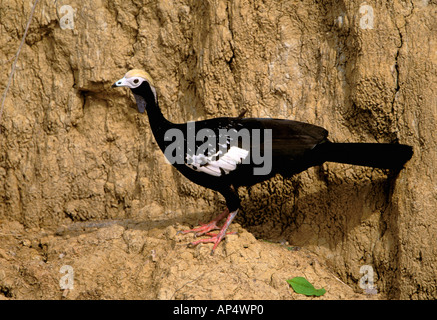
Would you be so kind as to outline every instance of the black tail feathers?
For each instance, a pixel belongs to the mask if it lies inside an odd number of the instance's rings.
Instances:
[[[376,143],[337,143],[327,142],[319,145],[314,149],[324,162],[326,161],[365,166],[384,169],[402,169],[405,163],[410,160],[413,154],[413,150],[411,146],[400,144]]]

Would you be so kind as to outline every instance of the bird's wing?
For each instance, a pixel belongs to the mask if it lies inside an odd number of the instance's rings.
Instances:
[[[185,164],[192,169],[196,171],[219,177],[219,176],[226,175],[238,168],[236,167],[244,161],[248,156],[250,152],[249,144],[243,147],[243,140],[251,139],[248,135],[249,131],[241,131],[242,127],[233,121],[234,118],[217,118],[191,123],[187,123],[187,133],[185,140],[187,146],[187,150],[185,158]],[[191,136],[191,143],[190,145],[189,134],[190,130],[196,133],[195,141]],[[191,126],[196,129],[189,128]]]
[[[303,122],[281,119],[244,119],[244,126],[248,128],[258,128],[271,131],[271,140],[272,156],[275,158],[282,158],[290,160],[295,160],[301,158],[308,150],[312,150],[315,146],[327,140],[328,131],[321,127]],[[265,147],[263,144],[261,147]]]
[[[196,171],[219,177],[237,170],[240,164],[254,165],[252,155],[265,153],[268,147],[273,159],[294,160],[299,158],[318,144],[325,141],[328,133],[325,129],[314,125],[290,120],[255,118],[239,118],[218,118],[187,123],[185,139],[186,146],[185,165]],[[190,130],[195,134],[190,143]]]

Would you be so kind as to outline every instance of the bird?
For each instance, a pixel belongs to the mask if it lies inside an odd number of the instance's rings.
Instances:
[[[235,117],[220,117],[183,123],[174,123],[166,119],[159,106],[157,89],[149,73],[141,69],[131,69],[111,87],[126,87],[130,89],[135,99],[138,113],[147,113],[152,133],[159,147],[169,162],[185,177],[196,184],[220,193],[225,198],[226,208],[210,222],[193,229],[180,231],[184,234],[194,233],[198,236],[209,236],[187,244],[191,247],[204,243],[214,243],[210,254],[213,254],[221,241],[229,234],[228,229],[241,207],[238,191],[240,187],[254,185],[278,175],[288,178],[314,166],[320,166],[326,162],[332,162],[400,171],[413,155],[413,148],[408,145],[395,143],[333,142],[328,139],[328,130],[313,124],[287,119],[245,117],[244,112]],[[223,226],[218,225],[224,219]]]

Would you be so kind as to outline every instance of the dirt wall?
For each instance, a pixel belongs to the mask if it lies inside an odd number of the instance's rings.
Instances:
[[[217,116],[235,116],[245,109],[247,116],[276,117],[305,121],[325,127],[334,141],[399,142],[413,145],[415,154],[399,176],[379,170],[335,164],[313,168],[291,179],[278,178],[241,191],[243,211],[235,220],[257,238],[278,242],[285,241],[315,254],[336,277],[356,291],[360,291],[361,266],[371,266],[378,291],[387,298],[418,299],[437,298],[436,244],[437,230],[437,149],[435,136],[437,112],[437,3],[433,1],[263,1],[259,0],[169,1],[62,1],[40,0],[19,57],[0,123],[0,219],[4,222],[3,237],[13,237],[3,243],[2,265],[7,275],[0,278],[0,288],[15,298],[26,296],[10,278],[21,274],[11,266],[18,263],[26,269],[26,254],[17,262],[9,252],[23,252],[23,232],[36,232],[30,238],[52,231],[51,248],[59,248],[61,241],[78,241],[76,233],[68,240],[59,229],[85,221],[137,221],[152,239],[171,226],[194,225],[211,217],[224,206],[222,197],[189,182],[167,164],[151,133],[147,117],[135,112],[133,98],[128,90],[111,90],[109,86],[131,68],[145,68],[154,78],[164,116],[175,122],[202,119]],[[4,91],[15,54],[23,35],[31,7],[29,1],[3,1],[0,5],[0,88]],[[196,254],[183,258],[189,267],[210,265]],[[179,298],[210,298],[212,292],[202,294],[189,293]],[[134,296],[140,285],[129,287],[130,281],[119,284]],[[58,271],[54,266],[47,283],[57,282]],[[142,298],[172,298],[162,293],[146,294]],[[122,223],[125,229],[112,239],[126,239],[129,228]],[[98,262],[95,268],[80,266],[83,273],[98,273]],[[80,295],[77,288],[74,298],[101,297],[105,295]],[[158,275],[162,263],[150,270],[150,277]],[[43,246],[38,239],[36,246],[38,254],[44,256]],[[181,278],[186,270],[166,272]],[[266,292],[277,289],[266,279]],[[283,298],[284,294],[274,293],[270,298]],[[155,277],[154,288],[163,284]],[[173,251],[166,247],[167,260]],[[140,259],[152,259],[149,252]],[[125,250],[116,245],[110,250]],[[231,294],[226,298],[239,298]]]

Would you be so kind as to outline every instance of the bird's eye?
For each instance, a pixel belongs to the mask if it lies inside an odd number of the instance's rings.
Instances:
[[[138,84],[139,80],[140,79],[134,79],[133,82],[134,84]]]

